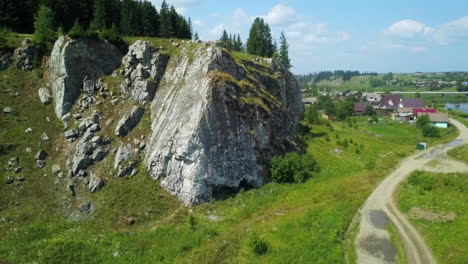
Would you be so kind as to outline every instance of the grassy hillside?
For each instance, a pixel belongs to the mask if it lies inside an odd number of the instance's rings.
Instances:
[[[57,163],[64,167],[64,154],[68,149],[63,136],[63,125],[55,117],[52,105],[44,106],[39,102],[37,90],[44,85],[38,74],[9,69],[0,73],[0,108],[11,106],[14,112],[8,114],[0,113],[0,262],[15,263],[175,263],[343,263],[346,253],[353,260],[352,233],[346,233],[355,213],[379,181],[406,156],[415,151],[415,143],[423,140],[419,130],[407,124],[396,124],[383,118],[378,124],[369,124],[366,118],[356,118],[352,123],[338,122],[314,126],[304,137],[307,144],[307,152],[315,156],[322,170],[303,184],[268,184],[257,190],[243,191],[233,198],[188,208],[183,207],[146,174],[144,166],[140,166],[138,174],[128,179],[115,179],[108,156],[98,176],[109,179],[102,191],[91,195],[81,184],[77,184],[77,196],[72,196],[65,190],[70,181],[69,177],[59,178],[51,173],[51,165]],[[36,169],[33,156],[40,149],[45,149],[49,154],[45,169]],[[178,55],[174,44],[167,40],[152,39],[154,45],[163,45],[169,54]],[[7,167],[9,158],[19,156],[22,172],[16,174]],[[437,141],[449,140],[457,134],[452,130],[447,130],[445,137]],[[90,201],[92,205],[92,213],[83,213],[83,208]],[[45,131],[51,139],[42,143],[40,136]],[[13,185],[4,183],[9,176],[15,177]],[[261,248],[263,255],[255,254],[253,248]],[[31,135],[23,131],[30,126],[34,130]],[[144,133],[138,127],[133,133]],[[26,179],[21,184],[17,177]],[[148,123],[148,114],[142,123]],[[33,153],[25,152],[29,146]],[[430,145],[437,142],[429,140]]]
[[[366,119],[356,119],[356,124],[351,128],[343,123],[333,123],[329,126],[316,126],[308,136],[308,152],[316,156],[322,169],[320,173],[303,184],[269,184],[257,190],[245,191],[233,198],[202,205],[190,209],[182,207],[145,174],[143,167],[136,177],[125,180],[108,175],[109,181],[102,191],[92,195],[81,189],[77,197],[70,197],[64,189],[64,179],[58,179],[50,173],[50,159],[45,170],[35,169],[31,154],[25,153],[24,148],[31,145],[34,151],[44,147],[55,159],[61,150],[61,124],[54,119],[52,106],[42,106],[37,99],[37,89],[43,84],[34,74],[8,70],[1,82],[1,106],[9,105],[18,110],[14,114],[1,116],[1,132],[2,146],[6,146],[0,157],[0,164],[6,164],[10,157],[18,155],[26,181],[19,186],[5,184],[4,179],[13,173],[2,167],[0,226],[0,259],[13,263],[22,263],[34,260],[43,263],[85,262],[90,263],[126,263],[136,261],[140,263],[224,263],[241,262],[282,263],[289,262],[338,263],[343,262],[346,246],[346,231],[354,214],[373,188],[398,161],[414,151],[415,143],[421,140],[419,132],[413,126],[388,123],[369,125]],[[252,241],[254,237],[267,244],[268,252],[260,257],[252,252]],[[81,203],[91,201],[94,207],[94,212],[77,220]],[[3,92],[12,87],[24,96],[16,99]],[[48,144],[40,143],[38,137],[45,130],[52,139]],[[26,127],[32,127],[35,132],[31,135],[23,133]],[[43,120],[47,115],[51,118],[50,124]],[[134,225],[128,222],[134,218]]]
[[[466,241],[468,241],[468,210],[466,206],[468,202],[468,174],[437,174],[425,172],[416,172],[411,175],[398,194],[398,202],[402,212],[406,213],[410,217],[410,221],[418,228],[428,243],[439,263],[466,263],[468,248]]]

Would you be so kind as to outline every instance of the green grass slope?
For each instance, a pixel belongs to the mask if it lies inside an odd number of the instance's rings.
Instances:
[[[411,208],[418,208],[424,210],[417,215],[410,217],[410,221],[417,227],[429,245],[439,263],[456,264],[467,263],[468,242],[468,209],[466,205],[468,204],[468,174],[437,174],[425,172],[414,172],[402,187],[397,196],[399,205],[403,213],[409,214]]]

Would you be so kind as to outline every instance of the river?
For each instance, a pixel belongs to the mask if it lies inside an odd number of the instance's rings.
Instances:
[[[447,103],[445,108],[447,109],[458,110],[463,112],[468,113],[468,103],[464,102],[465,103]]]

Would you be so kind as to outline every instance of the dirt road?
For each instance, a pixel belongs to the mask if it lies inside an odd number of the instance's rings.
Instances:
[[[451,120],[451,123],[459,129],[460,133],[459,137],[450,143],[431,148],[407,158],[400,164],[398,168],[385,178],[369,197],[359,212],[360,216],[360,228],[355,242],[359,264],[364,264],[395,263],[397,255],[397,251],[391,241],[390,236],[385,227],[390,220],[396,228],[400,236],[400,240],[403,242],[408,263],[415,264],[435,264],[436,262],[430,250],[421,236],[405,217],[398,209],[393,199],[393,195],[399,184],[412,172],[416,170],[424,170],[440,172],[468,172],[468,166],[462,163],[454,161],[449,159],[446,153],[449,150],[457,146],[468,143],[468,128],[456,120]]]

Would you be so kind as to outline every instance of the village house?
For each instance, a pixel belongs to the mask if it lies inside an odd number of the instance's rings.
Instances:
[[[372,104],[368,102],[356,102],[354,106],[354,111],[356,116],[363,116],[367,107],[372,107]]]
[[[428,115],[432,125],[439,128],[447,128],[449,125],[449,118],[447,113],[442,113],[438,112],[436,113],[427,113],[427,115]]]
[[[317,97],[304,97],[306,98],[302,98],[302,103],[303,101],[304,106],[310,106],[318,102],[318,101]]]

